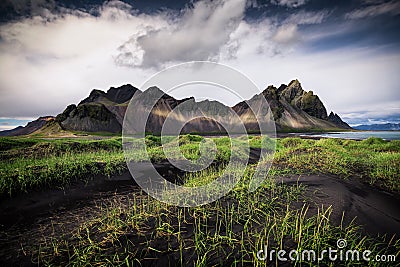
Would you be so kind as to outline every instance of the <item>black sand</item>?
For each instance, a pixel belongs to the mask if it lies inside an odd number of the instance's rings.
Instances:
[[[78,223],[90,218],[90,209],[100,203],[107,203],[113,196],[128,197],[130,193],[140,194],[141,190],[134,182],[129,173],[125,171],[123,175],[107,178],[103,176],[99,176],[87,184],[80,182],[75,183],[65,190],[49,190],[42,192],[34,192],[17,196],[11,199],[2,199],[0,203],[0,210],[1,214],[0,221],[0,263],[18,263],[25,262],[25,266],[30,264],[30,258],[21,251],[20,243],[36,237],[32,232],[37,228],[52,224],[56,217],[61,221],[66,220],[64,214],[74,214]],[[306,199],[310,206],[309,210],[310,215],[315,214],[322,205],[326,208],[332,205],[333,211],[331,218],[332,222],[338,225],[342,223],[342,216],[344,212],[343,226],[348,225],[355,217],[355,222],[362,226],[362,231],[366,234],[373,236],[382,235],[400,235],[400,196],[385,192],[354,179],[345,180],[340,178],[327,175],[318,175],[300,176],[296,175],[277,179],[277,183],[292,185],[300,183],[306,187],[305,193]],[[171,166],[166,162],[157,164],[157,170],[170,173]],[[253,160],[258,157],[253,150]]]

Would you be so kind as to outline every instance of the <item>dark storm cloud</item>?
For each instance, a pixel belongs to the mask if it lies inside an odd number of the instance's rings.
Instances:
[[[56,9],[56,5],[55,1],[51,0],[4,0],[0,2],[0,21],[3,22],[29,16],[41,15],[47,10],[51,11]]]

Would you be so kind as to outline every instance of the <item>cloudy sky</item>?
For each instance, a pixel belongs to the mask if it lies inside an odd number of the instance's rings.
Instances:
[[[151,1],[147,0],[111,1],[83,0],[56,1],[48,0],[6,0],[0,2],[0,130],[11,128],[43,115],[58,115],[68,104],[77,103],[88,95],[93,88],[103,89],[128,83],[139,86],[150,76],[166,67],[183,62],[197,60],[208,60],[223,63],[238,69],[254,81],[260,89],[273,85],[287,84],[293,79],[299,79],[305,90],[311,90],[320,97],[329,111],[333,110],[351,124],[382,122],[400,122],[400,2],[379,0],[273,0],[265,1],[249,0]]]

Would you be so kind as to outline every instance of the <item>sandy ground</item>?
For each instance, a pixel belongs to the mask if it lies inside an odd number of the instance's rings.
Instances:
[[[91,215],[88,211],[100,203],[107,203],[115,194],[123,197],[133,193],[140,193],[141,189],[135,184],[129,172],[109,179],[100,175],[88,184],[77,182],[65,190],[48,190],[44,192],[35,192],[17,196],[11,199],[1,199],[0,204],[0,265],[22,261],[29,264],[30,260],[21,249],[21,244],[27,240],[35,238],[35,229],[47,227],[54,223],[54,217],[63,220],[65,214],[74,214],[75,224],[89,219]],[[338,177],[326,175],[317,175],[301,176],[279,177],[276,182],[295,186],[298,182],[305,186],[305,197],[310,206],[310,214],[316,213],[318,208],[332,206],[333,210],[331,217],[333,223],[339,225],[344,217],[343,224],[347,225],[355,218],[356,223],[362,226],[362,231],[373,236],[388,234],[400,236],[400,196],[379,190],[354,179],[345,180]],[[158,166],[165,171],[168,166]]]
[[[299,183],[305,186],[305,194],[307,201],[311,205],[311,209],[322,206],[327,207],[332,206],[333,212],[331,219],[339,225],[344,211],[344,223],[348,224],[353,219],[364,228],[365,232],[372,235],[385,234],[395,234],[400,235],[400,196],[380,190],[353,179],[344,180],[338,177],[326,175],[295,175],[276,179],[278,183],[293,185]],[[121,175],[108,178],[99,176],[86,185],[82,182],[75,183],[69,189],[61,190],[48,190],[44,192],[34,192],[18,196],[11,199],[3,199],[0,203],[0,226],[2,230],[20,225],[29,225],[40,219],[60,210],[69,210],[90,205],[94,201],[101,201],[115,194],[127,194],[140,191],[128,171]]]
[[[362,226],[364,233],[374,236],[382,235],[386,234],[400,236],[400,196],[383,191],[371,186],[362,183],[356,179],[344,179],[337,177],[326,175],[310,175],[304,176],[295,176],[279,178],[278,181],[288,184],[295,184],[299,183],[305,186],[305,195],[310,205],[311,210],[322,206],[327,207],[332,206],[331,221],[340,226],[343,216],[343,225],[347,225],[354,219],[357,224]]]

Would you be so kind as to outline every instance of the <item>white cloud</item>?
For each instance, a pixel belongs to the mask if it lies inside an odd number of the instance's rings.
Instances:
[[[370,105],[365,107],[365,109],[359,109],[353,112],[343,112],[341,117],[349,123],[349,124],[354,126],[362,124],[378,124],[395,122],[396,123],[400,123],[400,101],[396,102],[390,102],[385,104],[385,109],[382,109],[380,105]]]
[[[289,16],[284,22],[284,24],[293,24],[302,25],[319,24],[323,22],[329,14],[329,12],[327,11],[311,12],[307,12],[303,10]]]
[[[200,60],[209,60],[215,58],[220,53],[220,48],[228,42],[230,34],[236,29],[243,18],[246,4],[245,0],[228,0],[226,1],[202,1],[194,3],[194,7],[186,9],[183,13],[182,17],[177,17],[169,18],[168,26],[158,29],[148,29],[145,33],[136,35],[125,43],[121,48],[121,52],[116,58],[118,63],[125,65],[132,63],[134,66],[157,67],[169,62]],[[140,54],[137,57],[132,56]]]
[[[279,22],[275,17],[254,21],[243,20],[245,2],[237,0],[223,1],[202,1],[180,12],[162,12],[150,15],[139,13],[126,4],[115,1],[107,3],[98,10],[98,16],[64,9],[62,14],[51,13],[1,25],[0,32],[0,116],[9,117],[55,115],[63,110],[69,103],[77,103],[88,95],[92,88],[106,89],[111,86],[117,86],[128,83],[138,86],[158,69],[148,67],[167,65],[192,59],[212,59],[233,66],[254,80],[261,89],[269,84],[280,85],[298,77],[306,89],[318,94],[329,109],[341,114],[365,110],[366,104],[377,109],[389,103],[399,103],[397,88],[400,78],[396,72],[400,67],[399,54],[378,52],[373,49],[356,49],[349,47],[338,50],[322,52],[304,52],[303,47],[312,36],[312,42],[325,37],[333,32],[316,34],[312,31],[303,32],[301,25],[322,23],[330,13],[324,12],[312,13],[300,11]]]
[[[290,7],[288,8],[295,8],[304,5],[309,0],[271,0],[271,3],[278,5]]]
[[[299,25],[304,25],[319,24],[323,22],[325,18],[330,14],[326,11],[314,12],[306,12],[302,10],[289,16],[288,18],[284,20],[280,26],[278,26],[272,38],[272,40],[276,42],[281,45],[289,46],[290,47],[294,45],[298,44],[303,41],[304,37],[299,30]]]
[[[385,14],[394,16],[400,14],[400,2],[395,0],[389,2],[381,3],[377,2],[376,4],[372,5],[359,9],[358,9],[346,14],[345,17],[348,19],[357,19],[369,17],[373,17],[381,15],[385,15]]]
[[[154,28],[162,27],[165,23],[165,19],[160,15],[147,16],[142,14],[134,15],[124,9],[120,9],[115,6],[119,2],[112,2],[102,6],[98,18],[87,13],[65,12],[61,15],[53,14],[49,22],[48,17],[36,16],[16,22],[12,22],[0,26],[1,41],[0,46],[0,116],[37,116],[49,114],[55,115],[63,110],[67,104],[77,102],[88,94],[89,90],[94,87],[105,89],[112,85],[118,85],[129,82],[138,85],[149,75],[148,71],[139,69],[134,72],[125,68],[116,68],[112,55],[117,53],[117,49],[132,33],[147,26]]]
[[[219,58],[222,60],[226,60],[240,58],[244,58],[249,55],[256,54],[272,55],[276,54],[276,50],[277,48],[276,44],[273,40],[273,35],[276,30],[276,26],[268,19],[265,19],[256,23],[250,23],[245,21],[241,21],[236,30],[231,33],[229,37],[229,41],[220,49],[220,53]]]
[[[271,84],[277,86],[283,83],[288,84],[292,79],[299,78],[304,90],[311,90],[320,97],[328,111],[333,111],[341,115],[368,111],[368,115],[380,111],[387,111],[384,116],[400,112],[390,108],[400,107],[400,97],[397,86],[400,82],[400,78],[395,73],[400,67],[400,55],[395,53],[383,54],[373,49],[344,48],[335,50],[310,53],[304,53],[298,50],[272,57],[264,55],[251,54],[243,58],[223,62],[239,69],[249,76],[260,88],[265,88]]]
[[[288,24],[280,27],[278,29],[276,33],[273,38],[273,40],[279,43],[287,45],[296,43],[301,39],[298,29],[297,25],[293,24]]]

